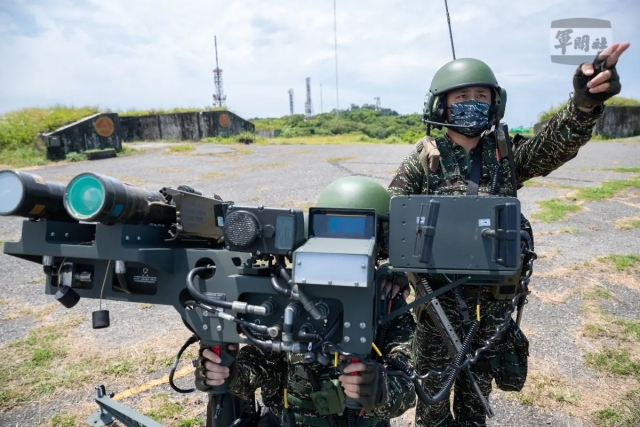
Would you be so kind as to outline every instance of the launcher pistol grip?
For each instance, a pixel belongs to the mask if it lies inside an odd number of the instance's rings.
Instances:
[[[218,342],[206,342],[201,344],[202,347],[210,350],[221,358],[219,365],[229,367],[229,369],[236,359],[237,350],[231,351],[228,350],[228,343]],[[227,393],[229,390],[229,378],[225,379],[224,383],[218,386],[212,386],[207,391],[211,394],[217,395]]]

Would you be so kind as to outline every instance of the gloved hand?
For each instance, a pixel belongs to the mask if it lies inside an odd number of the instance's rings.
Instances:
[[[574,75],[573,80],[574,91],[573,100],[577,107],[588,108],[592,108],[620,93],[621,87],[618,74],[615,67],[620,56],[629,46],[629,42],[620,44],[616,43],[599,53],[591,64],[587,63],[581,64],[577,69]]]
[[[204,392],[209,390],[213,386],[217,386],[223,384],[226,379],[230,377],[230,384],[236,375],[235,363],[228,367],[220,365],[221,359],[210,349],[201,345],[199,352],[199,356],[195,363],[195,384],[197,389]],[[228,347],[229,351],[235,350],[235,345],[231,344]]]
[[[379,367],[368,366],[360,362],[348,364],[343,371],[343,375],[338,376],[341,383],[347,396],[359,402],[367,412],[372,411],[385,400],[386,390],[383,374]],[[353,372],[358,372],[360,375],[349,375]]]

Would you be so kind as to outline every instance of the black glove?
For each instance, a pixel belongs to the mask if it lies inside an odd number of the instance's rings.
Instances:
[[[598,104],[603,103],[607,100],[620,93],[621,89],[621,85],[619,80],[619,76],[616,71],[615,64],[611,67],[606,67],[607,58],[599,58],[600,51],[592,63],[594,71],[591,76],[585,76],[581,70],[582,64],[577,68],[573,78],[574,93],[573,98],[575,105],[579,107],[592,108]],[[606,70],[610,71],[612,75],[606,82],[610,83],[609,87],[605,92],[593,93],[589,92],[589,88],[586,84],[598,75]]]
[[[367,412],[373,411],[383,400],[386,394],[386,389],[382,372],[379,367],[367,366],[367,371],[363,372],[358,372],[357,380],[358,396],[355,400],[359,402]]]

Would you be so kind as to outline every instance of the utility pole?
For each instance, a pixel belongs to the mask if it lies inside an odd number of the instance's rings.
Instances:
[[[305,117],[308,119],[312,117],[313,115],[313,108],[311,98],[310,78],[308,76],[306,79],[306,92],[305,113]]]
[[[293,93],[293,89],[289,89],[288,92],[289,96],[290,114],[292,117],[294,113],[294,106]]]

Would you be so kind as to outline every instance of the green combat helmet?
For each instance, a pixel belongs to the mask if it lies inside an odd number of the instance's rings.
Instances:
[[[334,181],[327,186],[321,194],[316,204],[316,207],[334,208],[367,209],[375,209],[378,216],[386,220],[389,214],[390,196],[386,189],[379,183],[369,178],[358,176],[347,176]]]
[[[446,93],[451,90],[471,86],[487,86],[494,89],[494,94],[489,115],[489,123],[490,127],[504,117],[506,105],[506,90],[500,87],[494,73],[488,65],[482,61],[472,58],[461,58],[449,62],[441,67],[435,74],[432,80],[430,88],[425,98],[423,114],[423,121],[437,129],[441,128],[446,119]]]
[[[387,190],[379,183],[369,178],[358,176],[348,176],[336,180],[329,184],[322,192],[317,202],[315,207],[326,208],[371,209],[375,209],[379,221],[378,236],[379,257],[384,259],[388,254],[388,223],[390,208],[390,196]]]

